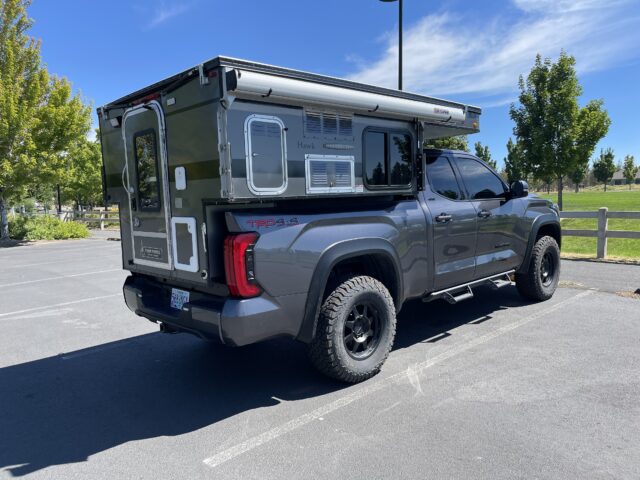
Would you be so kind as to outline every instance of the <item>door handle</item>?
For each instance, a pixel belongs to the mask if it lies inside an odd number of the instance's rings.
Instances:
[[[478,213],[478,217],[483,218],[487,218],[491,216],[492,214],[491,212],[483,209],[479,212]]]
[[[437,222],[444,223],[448,222],[452,220],[452,216],[444,212],[439,215],[435,217],[435,219]]]

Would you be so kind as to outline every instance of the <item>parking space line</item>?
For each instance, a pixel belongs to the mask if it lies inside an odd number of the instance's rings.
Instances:
[[[68,258],[66,259],[43,262],[3,266],[3,270],[19,268],[35,267],[36,266],[50,265],[64,263],[68,263],[76,259]],[[115,255],[94,255],[91,259],[109,259],[107,260],[120,259]]]
[[[326,415],[351,404],[372,394],[408,378],[408,375],[418,375],[433,366],[509,332],[562,308],[567,305],[594,293],[594,290],[587,290],[561,301],[546,309],[533,313],[500,328],[453,347],[425,361],[409,365],[407,369],[380,380],[367,382],[364,386],[349,394],[345,395],[310,412],[302,415],[274,428],[229,448],[223,450],[203,460],[204,465],[214,468],[239,456],[255,449],[286,434],[296,430]]]
[[[27,281],[4,284],[0,284],[0,288],[17,286],[30,284],[61,279],[70,278],[107,273],[114,272],[119,271],[117,272],[123,271],[121,267],[116,269],[100,270],[99,271],[87,272],[75,274],[58,276],[54,277],[48,277],[43,279],[31,280]]]
[[[43,310],[56,308],[83,303],[95,301],[110,298],[120,297],[123,293],[117,293],[115,294],[105,295],[101,296],[97,296],[84,299],[66,302],[21,310],[3,313],[0,313],[0,318],[3,318],[15,315],[23,314]]]
[[[63,246],[66,248],[44,248],[53,246],[49,245],[36,245],[25,247],[14,247],[20,250],[10,250],[2,249],[0,253],[7,258],[21,258],[21,255],[38,255],[43,254],[45,255],[60,254],[68,252],[74,252],[79,251],[100,249],[101,250],[111,249],[120,251],[120,245],[113,242],[107,242],[111,245],[101,245],[84,243],[74,247]]]

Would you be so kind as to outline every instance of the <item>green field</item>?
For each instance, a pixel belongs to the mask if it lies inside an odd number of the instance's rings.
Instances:
[[[640,190],[617,189],[609,192],[598,191],[564,192],[563,197],[564,211],[596,211],[601,207],[606,207],[611,211],[640,211]],[[640,261],[640,239],[608,239],[608,258]],[[563,240],[562,250],[564,254],[589,257],[596,257],[596,238],[566,237]],[[562,228],[597,230],[597,219],[562,219]],[[608,230],[614,230],[640,231],[640,220],[610,219],[608,223]],[[557,194],[540,194],[540,196],[557,202]]]

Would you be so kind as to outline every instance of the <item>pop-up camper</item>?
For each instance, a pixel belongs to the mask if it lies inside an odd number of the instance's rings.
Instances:
[[[225,212],[251,207],[271,207],[275,204],[290,205],[309,201],[309,206],[338,196],[345,202],[361,201],[366,197],[412,196],[419,189],[421,149],[427,139],[478,132],[480,109],[468,105],[357,83],[350,81],[221,56],[125,96],[98,109],[104,164],[106,202],[120,204],[124,269],[166,279],[218,295],[226,292],[221,244],[226,230]]]

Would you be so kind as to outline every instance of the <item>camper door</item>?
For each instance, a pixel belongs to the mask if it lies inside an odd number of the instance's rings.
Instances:
[[[126,162],[122,176],[124,187],[127,192],[134,264],[144,265],[164,269],[172,270],[171,240],[169,214],[170,203],[168,183],[164,120],[162,109],[158,102],[153,101],[131,108],[124,113],[122,129]]]

